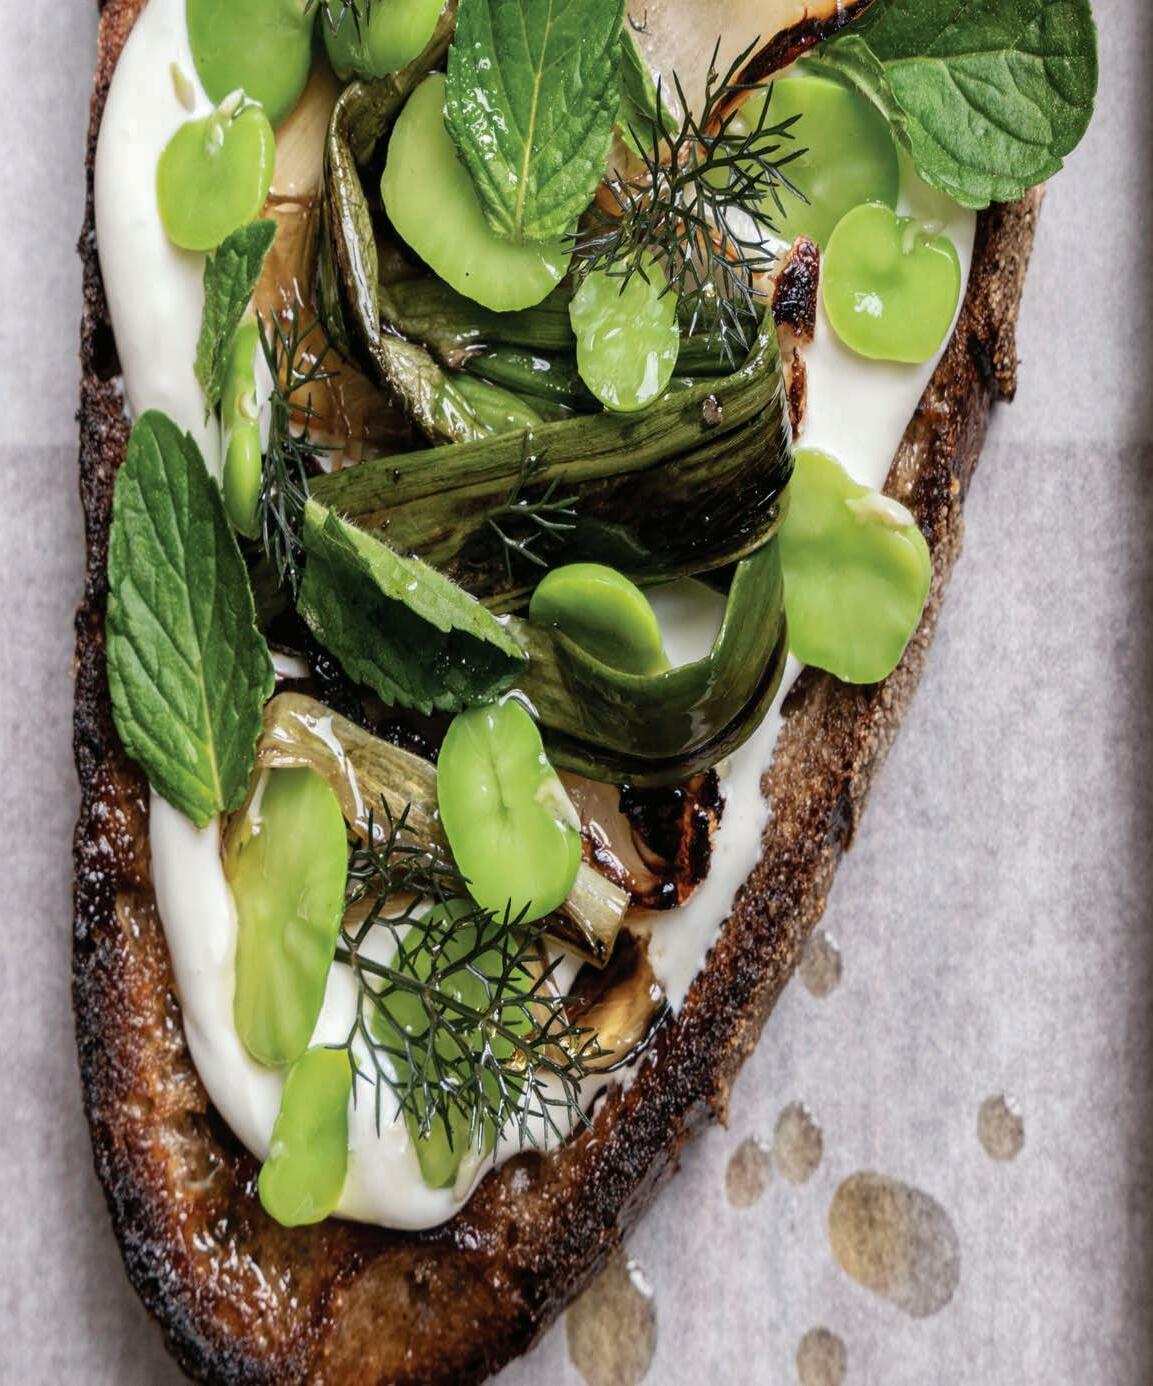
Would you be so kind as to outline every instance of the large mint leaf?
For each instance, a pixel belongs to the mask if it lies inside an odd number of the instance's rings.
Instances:
[[[446,120],[493,229],[512,239],[549,239],[567,234],[588,204],[604,171],[620,94],[617,71],[618,41],[624,14],[623,0],[460,0],[455,41],[448,58]]]
[[[247,224],[231,234],[206,260],[204,279],[204,307],[195,363],[195,372],[204,394],[207,409],[211,411],[218,405],[222,394],[229,352],[235,334],[259,280],[265,260],[277,233],[276,223],[265,220]]]
[[[308,557],[297,608],[318,639],[354,679],[373,689],[387,704],[429,711],[455,711],[496,698],[512,684],[526,657],[504,627],[487,609],[431,566],[399,554],[317,502],[307,502],[303,536]]]
[[[136,423],[115,487],[108,567],[107,668],[115,724],[126,751],[140,764],[155,789],[201,827],[215,814],[236,807],[246,793],[263,706],[273,687],[273,670],[266,643],[257,629],[248,576],[220,498],[195,442],[162,413],[148,412]]]
[[[1015,199],[1057,171],[1083,135],[1092,114],[1098,75],[1095,27],[1089,0],[876,0],[853,30],[825,45],[818,57],[869,95],[890,119],[924,179],[969,207]]]

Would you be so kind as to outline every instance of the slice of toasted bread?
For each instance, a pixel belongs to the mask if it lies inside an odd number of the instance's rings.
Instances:
[[[75,748],[83,801],[76,836],[74,999],[83,1086],[97,1164],[130,1278],[190,1374],[217,1382],[469,1383],[481,1380],[526,1347],[587,1282],[673,1169],[681,1143],[710,1118],[724,1116],[729,1088],[824,905],[839,853],[851,840],[867,789],[918,679],[961,537],[961,508],[994,400],[1013,394],[1015,319],[1040,196],[982,214],[970,284],[955,336],[904,437],[888,488],[912,509],[933,549],[934,583],[924,620],[899,669],[879,687],[853,688],[809,671],[788,700],[784,731],[765,785],[773,806],[761,858],[682,1009],[627,1092],[613,1091],[597,1110],[593,1126],[551,1158],[525,1153],[491,1174],[453,1222],[427,1233],[405,1234],[332,1221],[311,1229],[285,1230],[265,1217],[256,1195],[257,1167],[210,1108],[184,1043],[170,967],[149,877],[146,785],[119,745],[110,716],[104,664],[105,562],[113,479],[129,434],[94,237],[91,173],[96,134],[113,67],[143,0],[110,0],[103,10],[90,135],[87,218],[81,248],[85,271],[80,466],[88,551],[86,594],[78,618]]]

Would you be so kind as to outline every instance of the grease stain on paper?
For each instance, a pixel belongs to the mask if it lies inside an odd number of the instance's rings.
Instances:
[[[777,1172],[785,1179],[794,1184],[801,1184],[810,1179],[818,1167],[823,1153],[823,1138],[820,1126],[810,1109],[803,1102],[794,1102],[785,1107],[777,1120],[773,1141],[773,1159]]]
[[[588,1386],[638,1386],[647,1373],[655,1351],[657,1324],[652,1289],[639,1265],[621,1247],[613,1253],[599,1277],[566,1309],[565,1326],[569,1357]]]
[[[755,1137],[748,1137],[739,1144],[731,1156],[726,1169],[725,1182],[726,1195],[730,1204],[737,1208],[745,1208],[753,1205],[762,1197],[770,1182],[772,1169],[772,1150],[766,1143]]]
[[[980,1143],[988,1156],[997,1162],[1014,1160],[1024,1146],[1024,1120],[1018,1104],[1006,1094],[999,1094],[988,1098],[982,1103],[978,1113],[977,1132]]]
[[[847,1355],[845,1345],[838,1335],[823,1327],[815,1327],[804,1334],[796,1352],[796,1365],[800,1386],[842,1386],[847,1368]]]
[[[926,1193],[884,1175],[867,1171],[853,1174],[838,1187],[829,1212],[829,1241],[838,1264],[852,1279],[912,1317],[924,1318],[940,1312],[951,1301],[960,1279],[960,1246],[953,1223],[945,1209]]]
[[[835,991],[841,980],[843,967],[840,949],[834,938],[822,929],[810,936],[798,966],[798,974],[809,993],[817,999],[824,999]]]

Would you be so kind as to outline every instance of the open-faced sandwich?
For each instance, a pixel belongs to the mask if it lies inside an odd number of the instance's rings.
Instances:
[[[524,1348],[602,1264],[704,1117],[724,1112],[729,1084],[794,963],[919,670],[960,534],[960,509],[993,399],[1014,389],[1013,326],[1042,183],[1084,133],[1096,86],[1095,36],[1088,0],[664,0],[630,16],[621,0],[108,0],[102,11],[90,158],[81,462],[90,562],[79,631],[75,994],[82,1072],[96,1155],[131,1278],[189,1372],[215,1382],[477,1382]]]

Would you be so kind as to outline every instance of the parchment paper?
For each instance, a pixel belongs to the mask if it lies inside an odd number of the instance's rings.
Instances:
[[[1151,1156],[1153,1008],[1150,587],[1153,583],[1153,408],[1150,404],[1150,18],[1141,0],[1099,0],[1104,75],[1098,120],[1047,199],[1021,323],[1022,384],[1016,405],[999,412],[968,506],[968,538],[927,673],[833,894],[825,924],[843,951],[842,984],[823,1000],[792,984],[733,1093],[731,1128],[707,1134],[629,1243],[654,1288],[658,1339],[649,1382],[791,1382],[801,1335],[820,1324],[844,1340],[850,1383],[1009,1385],[1025,1382],[1142,1386],[1153,1379]],[[79,596],[82,535],[76,492],[74,424],[83,148],[96,6],[0,0],[0,108],[5,185],[0,206],[0,622],[2,737],[0,965],[0,1381],[155,1385],[180,1379],[124,1278],[95,1177],[80,1103],[69,1002],[69,839],[77,800],[70,753],[72,612]],[[960,1281],[944,1310],[916,1320],[845,1276],[829,1249],[828,1208],[842,1179],[872,1169],[932,1194],[953,1223],[960,1250]],[[804,1101],[823,1130],[823,1158],[806,1184],[775,1175],[758,1203],[738,1210],[725,1199],[725,1165],[746,1136],[771,1141],[779,1112]],[[979,1104],[1005,1091],[1020,1103],[1025,1145],[1015,1161],[993,1162],[976,1138]],[[503,1386],[578,1383],[561,1326],[501,1379]]]

